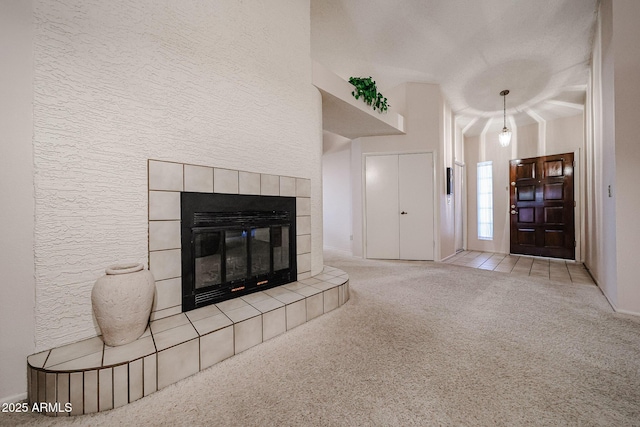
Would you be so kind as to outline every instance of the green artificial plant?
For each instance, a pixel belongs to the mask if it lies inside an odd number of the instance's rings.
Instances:
[[[381,112],[387,111],[389,105],[387,103],[387,98],[377,91],[376,83],[373,81],[371,76],[367,78],[361,77],[350,77],[348,82],[355,86],[355,90],[351,94],[357,99],[362,98],[368,105],[372,106],[373,110],[377,109]]]

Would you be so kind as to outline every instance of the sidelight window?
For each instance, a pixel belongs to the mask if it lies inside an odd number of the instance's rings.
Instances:
[[[493,240],[493,189],[492,164],[491,160],[486,162],[481,162],[477,164],[477,219],[478,239],[483,240]]]

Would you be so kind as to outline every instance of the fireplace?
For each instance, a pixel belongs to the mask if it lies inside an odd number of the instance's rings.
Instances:
[[[296,197],[290,197],[182,192],[180,197],[181,207],[182,287],[182,312],[287,283],[296,280]]]

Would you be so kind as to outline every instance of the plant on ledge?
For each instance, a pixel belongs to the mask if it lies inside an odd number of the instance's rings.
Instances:
[[[350,93],[357,99],[363,96],[363,100],[375,110],[378,109],[380,113],[388,110],[387,98],[377,91],[376,83],[373,81],[371,76],[367,78],[361,77],[350,77],[348,82],[355,86],[355,90]]]

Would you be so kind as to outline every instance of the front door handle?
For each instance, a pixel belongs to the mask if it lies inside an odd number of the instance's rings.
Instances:
[[[518,212],[519,211],[513,210],[511,210],[511,214],[517,214]]]

